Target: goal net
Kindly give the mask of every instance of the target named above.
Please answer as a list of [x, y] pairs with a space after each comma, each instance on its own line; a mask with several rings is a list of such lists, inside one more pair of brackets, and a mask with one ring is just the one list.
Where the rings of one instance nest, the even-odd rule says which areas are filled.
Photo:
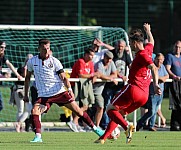
[[[5, 41], [7, 46], [6, 45], [5, 55], [16, 68], [24, 64], [25, 59], [28, 53], [29, 54], [37, 55], [38, 53], [37, 46], [38, 48], [38, 40], [44, 38], [48, 38], [51, 42], [51, 49], [53, 52], [53, 56], [59, 59], [65, 68], [71, 68], [77, 59], [83, 56], [84, 49], [91, 46], [92, 42], [95, 37], [100, 38], [104, 42], [108, 44], [113, 45], [117, 40], [124, 39], [128, 46], [128, 38], [126, 32], [122, 28], [118, 28], [95, 26], [40, 26], [36, 25], [32, 26], [22, 25], [21, 26], [17, 25], [0, 25], [0, 40]], [[0, 113], [0, 122], [11, 122], [16, 121], [16, 115], [17, 107], [9, 104], [10, 92], [10, 87], [15, 81], [2, 81], [0, 89], [1, 91], [4, 104], [4, 109]], [[54, 107], [45, 115], [42, 118], [43, 121], [59, 121], [60, 115], [62, 110], [56, 106], [52, 106]], [[7, 66], [3, 64], [3, 68], [7, 68]]]

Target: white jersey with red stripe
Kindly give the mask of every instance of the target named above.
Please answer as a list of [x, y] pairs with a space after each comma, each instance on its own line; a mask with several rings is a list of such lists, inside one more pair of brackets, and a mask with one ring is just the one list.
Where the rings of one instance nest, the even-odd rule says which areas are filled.
[[37, 55], [28, 60], [27, 67], [28, 71], [33, 72], [35, 77], [36, 86], [38, 91], [38, 97], [50, 97], [56, 95], [65, 91], [64, 84], [62, 80], [60, 78], [57, 72], [64, 68], [63, 67], [60, 61], [56, 58], [52, 56], [50, 56], [46, 59], [43, 62], [39, 57], [39, 55]]

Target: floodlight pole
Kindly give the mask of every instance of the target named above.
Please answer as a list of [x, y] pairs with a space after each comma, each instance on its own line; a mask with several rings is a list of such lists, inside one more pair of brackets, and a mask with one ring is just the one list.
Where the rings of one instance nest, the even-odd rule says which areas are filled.
[[34, 0], [30, 0], [30, 25], [34, 25]]
[[170, 10], [170, 18], [169, 16], [170, 20], [170, 45], [174, 44], [172, 43], [173, 41], [173, 15], [174, 5], [174, 1], [173, 0], [169, 0]]
[[[30, 25], [34, 25], [34, 0], [30, 0]], [[34, 34], [34, 33], [32, 30], [30, 33], [30, 40], [31, 46], [29, 50], [29, 52], [30, 54], [32, 49], [33, 51], [33, 45], [32, 47], [33, 43], [33, 39], [32, 41]]]
[[128, 0], [125, 0], [125, 31], [128, 32]]
[[82, 14], [82, 0], [78, 0], [78, 26], [81, 26], [81, 22]]

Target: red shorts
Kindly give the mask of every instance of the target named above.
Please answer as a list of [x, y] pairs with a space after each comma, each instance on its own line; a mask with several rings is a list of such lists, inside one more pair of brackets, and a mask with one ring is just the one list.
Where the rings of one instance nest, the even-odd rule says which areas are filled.
[[73, 99], [72, 99], [71, 95], [66, 91], [64, 92], [51, 97], [39, 97], [37, 101], [35, 102], [37, 103], [41, 103], [39, 104], [46, 105], [47, 107], [46, 113], [48, 111], [53, 103], [57, 104], [59, 106], [63, 106], [65, 104], [71, 103], [71, 102], [75, 100]]
[[138, 108], [142, 106], [147, 102], [148, 98], [148, 93], [146, 93], [141, 89], [137, 86], [128, 84], [129, 85], [124, 86], [122, 90], [117, 94], [115, 96], [111, 101], [111, 104], [117, 108], [119, 110], [123, 111], [127, 114], [131, 113], [132, 112]]

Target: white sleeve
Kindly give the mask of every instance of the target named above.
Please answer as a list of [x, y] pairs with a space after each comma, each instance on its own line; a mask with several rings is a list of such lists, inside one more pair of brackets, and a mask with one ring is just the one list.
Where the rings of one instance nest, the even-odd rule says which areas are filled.
[[59, 70], [63, 69], [63, 65], [61, 63], [58, 59], [54, 57], [53, 60], [54, 58], [55, 71], [59, 71]]

